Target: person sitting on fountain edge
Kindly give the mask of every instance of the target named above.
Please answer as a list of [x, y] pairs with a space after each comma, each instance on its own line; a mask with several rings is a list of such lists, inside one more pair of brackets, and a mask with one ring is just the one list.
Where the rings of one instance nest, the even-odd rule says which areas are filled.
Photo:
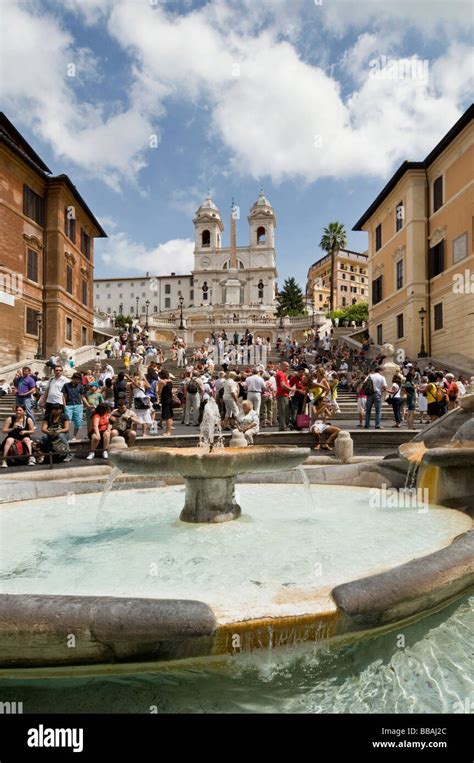
[[242, 404], [242, 412], [237, 416], [238, 424], [238, 428], [244, 435], [249, 445], [252, 445], [254, 436], [258, 434], [259, 430], [259, 417], [256, 411], [253, 410], [252, 402], [248, 400], [244, 400]]

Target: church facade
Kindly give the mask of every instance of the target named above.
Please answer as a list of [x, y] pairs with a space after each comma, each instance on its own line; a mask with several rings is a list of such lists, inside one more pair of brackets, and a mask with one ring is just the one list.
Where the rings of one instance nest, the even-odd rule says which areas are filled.
[[250, 209], [248, 217], [250, 243], [246, 246], [237, 246], [236, 235], [236, 220], [240, 218], [240, 208], [232, 204], [230, 219], [230, 247], [222, 247], [222, 235], [224, 227], [220, 211], [209, 195], [198, 209], [193, 221], [195, 229], [195, 243], [193, 276], [194, 308], [207, 307], [210, 313], [223, 311], [233, 313], [252, 311], [273, 313], [276, 307], [277, 274], [275, 252], [275, 238], [276, 218], [273, 208], [262, 191]]

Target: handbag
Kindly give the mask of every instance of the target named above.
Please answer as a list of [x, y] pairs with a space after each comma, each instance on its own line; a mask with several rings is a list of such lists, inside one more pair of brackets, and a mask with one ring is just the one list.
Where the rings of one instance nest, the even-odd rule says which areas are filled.
[[[296, 427], [298, 430], [302, 429], [309, 428], [310, 424], [310, 416], [306, 413], [302, 412], [296, 416]], [[306, 401], [307, 397], [305, 394], [305, 399], [303, 407], [303, 412], [307, 405]]]
[[135, 409], [144, 410], [148, 409], [149, 407], [149, 398], [145, 397], [136, 397], [134, 401], [134, 405]]

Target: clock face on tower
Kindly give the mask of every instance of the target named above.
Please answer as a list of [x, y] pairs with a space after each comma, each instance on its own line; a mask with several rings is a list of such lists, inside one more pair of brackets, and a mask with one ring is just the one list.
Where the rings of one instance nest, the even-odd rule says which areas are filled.
[[207, 268], [210, 266], [211, 262], [210, 258], [206, 256], [205, 256], [200, 259], [200, 266], [203, 268]]

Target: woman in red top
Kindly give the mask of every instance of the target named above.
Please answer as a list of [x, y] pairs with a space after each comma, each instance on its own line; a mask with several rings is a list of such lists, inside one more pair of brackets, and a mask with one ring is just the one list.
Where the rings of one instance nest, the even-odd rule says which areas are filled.
[[90, 423], [89, 438], [91, 442], [91, 449], [86, 460], [92, 460], [95, 456], [95, 451], [100, 444], [103, 448], [102, 457], [108, 459], [108, 448], [110, 443], [111, 433], [110, 414], [107, 405], [103, 403], [99, 403], [92, 414]]

